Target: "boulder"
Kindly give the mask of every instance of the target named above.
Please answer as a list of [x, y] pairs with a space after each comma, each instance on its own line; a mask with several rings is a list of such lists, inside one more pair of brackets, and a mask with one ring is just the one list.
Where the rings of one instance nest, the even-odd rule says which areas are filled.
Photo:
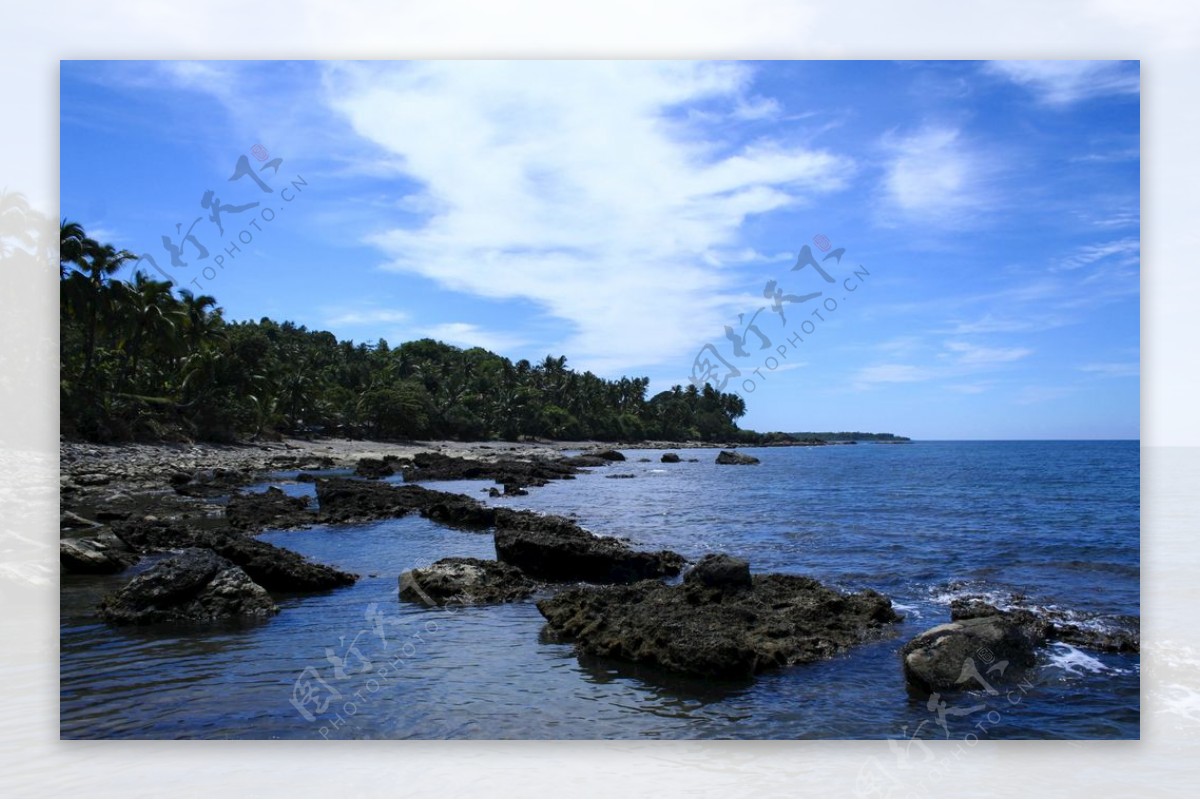
[[405, 572], [399, 578], [399, 598], [429, 606], [464, 605], [500, 603], [522, 599], [534, 593], [535, 585], [519, 569], [497, 561], [453, 557], [441, 559], [430, 566]]
[[1120, 616], [1108, 618], [1053, 608], [1040, 608], [1036, 610], [1018, 607], [1003, 611], [980, 597], [968, 596], [951, 601], [951, 620], [956, 621], [989, 616], [1002, 616], [1022, 627], [1039, 645], [1049, 641], [1055, 641], [1104, 652], [1140, 652], [1140, 622], [1136, 617]]
[[140, 521], [121, 524], [118, 531], [122, 539], [138, 550], [149, 552], [195, 547], [211, 550], [245, 570], [254, 581], [273, 591], [297, 592], [318, 591], [352, 584], [358, 579], [355, 575], [310, 561], [293, 551], [264, 542], [227, 529], [190, 528], [178, 522]]
[[271, 591], [292, 592], [322, 591], [356, 583], [357, 576], [332, 567], [310, 561], [296, 552], [245, 536], [218, 531], [202, 531], [195, 534], [193, 541], [199, 546], [207, 548], [244, 570], [252, 580]]
[[562, 459], [560, 463], [574, 467], [590, 468], [607, 466], [610, 462], [605, 459], [589, 455], [581, 455]]
[[378, 479], [393, 476], [396, 470], [392, 465], [396, 458], [392, 457], [380, 459], [366, 457], [359, 460], [357, 463], [354, 474], [369, 479]]
[[102, 602], [99, 611], [101, 617], [108, 622], [121, 625], [166, 622], [207, 622], [238, 618], [265, 618], [277, 613], [278, 609], [265, 589], [252, 581], [243, 570], [209, 550], [193, 548], [160, 563], [135, 578], [119, 591]]
[[649, 578], [677, 575], [687, 561], [679, 554], [668, 551], [648, 552], [636, 551], [616, 538], [595, 536], [567, 518], [499, 509], [496, 521], [495, 543], [498, 560], [516, 567], [535, 579], [559, 582], [628, 583]]
[[758, 458], [733, 451], [723, 450], [717, 455], [715, 463], [721, 465], [747, 465], [760, 463]]
[[65, 538], [60, 540], [60, 564], [63, 572], [81, 574], [108, 574], [120, 572], [138, 561], [139, 558], [124, 541], [111, 532], [104, 531], [85, 538]]
[[709, 554], [702, 558], [685, 576], [685, 583], [720, 589], [741, 589], [750, 588], [753, 584], [748, 561], [725, 554]]
[[295, 528], [313, 524], [316, 520], [316, 514], [308, 508], [308, 499], [304, 497], [291, 497], [277, 487], [269, 487], [264, 493], [232, 494], [225, 510], [225, 516], [229, 525], [237, 529], [257, 532], [262, 530]]
[[608, 462], [619, 461], [625, 461], [626, 457], [619, 451], [612, 449], [603, 449], [605, 450], [593, 451], [583, 454], [584, 456], [601, 459]]
[[181, 479], [179, 474], [172, 475], [170, 481], [177, 493], [185, 496], [199, 498], [211, 498], [231, 494], [234, 489], [250, 482], [252, 474], [235, 469], [216, 468], [196, 471], [185, 481]]
[[997, 661], [1007, 661], [1002, 677], [1008, 677], [1035, 662], [1035, 647], [1040, 643], [1038, 637], [1018, 621], [1005, 614], [965, 618], [932, 628], [917, 636], [902, 648], [901, 655], [905, 679], [909, 686], [923, 692], [982, 688], [975, 676], [984, 674], [990, 664]]
[[67, 510], [63, 510], [60, 515], [60, 530], [69, 530], [91, 529], [103, 527], [99, 522], [85, 518], [77, 513]]
[[537, 604], [551, 635], [575, 642], [579, 653], [649, 664], [669, 671], [711, 679], [744, 679], [765, 670], [827, 659], [855, 645], [889, 635], [889, 625], [900, 619], [886, 598], [870, 590], [844, 595], [811, 579], [794, 575], [758, 575], [746, 584], [741, 560], [722, 557], [704, 561], [681, 585], [669, 586], [657, 581], [645, 581], [627, 586], [573, 587]]
[[681, 458], [678, 454], [674, 453], [666, 453], [661, 456], [660, 462], [665, 463], [681, 463]]

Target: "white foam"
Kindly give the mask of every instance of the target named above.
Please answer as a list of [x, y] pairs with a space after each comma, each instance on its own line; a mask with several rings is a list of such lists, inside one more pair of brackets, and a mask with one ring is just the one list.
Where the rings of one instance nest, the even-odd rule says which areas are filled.
[[1083, 675], [1085, 672], [1095, 674], [1118, 671], [1106, 665], [1095, 657], [1091, 656], [1068, 644], [1060, 642], [1052, 642], [1048, 645], [1058, 651], [1052, 653], [1049, 658], [1049, 664], [1071, 675]]

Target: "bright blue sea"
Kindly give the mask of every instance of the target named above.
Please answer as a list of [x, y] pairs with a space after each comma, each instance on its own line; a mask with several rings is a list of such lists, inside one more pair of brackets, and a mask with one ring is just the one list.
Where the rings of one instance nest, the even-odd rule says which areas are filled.
[[[468, 492], [488, 502], [575, 516], [593, 532], [627, 537], [641, 548], [671, 548], [691, 558], [722, 550], [749, 559], [752, 570], [804, 573], [848, 591], [871, 587], [888, 595], [906, 616], [894, 639], [860, 647], [830, 661], [762, 675], [752, 682], [721, 684], [682, 680], [625, 664], [577, 658], [570, 646], [541, 638], [542, 620], [532, 601], [452, 611], [423, 609], [397, 601], [397, 574], [449, 555], [494, 558], [491, 536], [448, 529], [416, 517], [366, 524], [264, 534], [264, 539], [364, 576], [357, 585], [322, 595], [280, 598], [281, 614], [266, 623], [210, 629], [113, 630], [90, 617], [94, 601], [129, 578], [62, 576], [61, 729], [63, 738], [772, 738], [1137, 738], [1139, 734], [1139, 659], [1052, 645], [1021, 685], [993, 696], [981, 690], [931, 699], [906, 693], [896, 651], [910, 636], [949, 619], [948, 602], [957, 595], [980, 593], [1077, 614], [1082, 625], [1105, 625], [1107, 616], [1139, 614], [1139, 444], [1122, 442], [916, 442], [909, 444], [745, 449], [763, 460], [758, 466], [716, 466], [714, 450], [678, 451], [701, 463], [660, 464], [661, 451], [626, 450], [629, 461], [533, 490], [527, 497], [487, 500], [484, 482], [438, 483], [436, 489]], [[312, 493], [311, 484], [288, 484], [291, 493]], [[617, 472], [637, 475], [630, 481], [604, 478]]]

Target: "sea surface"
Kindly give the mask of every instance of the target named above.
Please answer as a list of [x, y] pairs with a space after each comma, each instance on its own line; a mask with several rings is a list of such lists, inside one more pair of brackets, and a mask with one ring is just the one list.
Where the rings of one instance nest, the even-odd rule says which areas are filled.
[[[207, 627], [112, 628], [95, 619], [95, 602], [153, 563], [152, 559], [119, 576], [61, 576], [60, 709], [62, 738], [438, 739], [445, 738], [580, 739], [611, 738], [894, 739], [899, 752], [922, 758], [922, 739], [1127, 739], [1139, 737], [1139, 656], [1092, 653], [1055, 642], [1042, 651], [1039, 665], [1018, 681], [996, 680], [994, 688], [926, 696], [906, 692], [897, 652], [911, 636], [948, 620], [953, 597], [981, 593], [1003, 604], [1056, 609], [1085, 625], [1110, 627], [1118, 616], [1139, 616], [1139, 444], [1135, 441], [1039, 442], [925, 442], [789, 448], [744, 448], [763, 462], [754, 466], [716, 466], [716, 450], [682, 450], [683, 464], [661, 464], [658, 450], [626, 450], [627, 461], [533, 490], [525, 497], [487, 499], [488, 481], [436, 482], [426, 486], [470, 494], [490, 503], [572, 516], [595, 533], [627, 537], [639, 548], [675, 550], [692, 559], [721, 550], [749, 559], [753, 572], [800, 572], [847, 591], [871, 587], [889, 596], [905, 617], [891, 639], [860, 646], [826, 662], [770, 672], [748, 682], [710, 682], [679, 678], [620, 662], [577, 657], [571, 645], [547, 640], [534, 601], [452, 610], [426, 609], [397, 600], [397, 575], [445, 556], [495, 557], [491, 536], [446, 528], [418, 517], [263, 534], [262, 539], [363, 576], [356, 585], [324, 594], [276, 597], [282, 611], [268, 622]], [[288, 482], [295, 474], [278, 473], [253, 490], [279, 485], [291, 494], [312, 494], [313, 485]]]

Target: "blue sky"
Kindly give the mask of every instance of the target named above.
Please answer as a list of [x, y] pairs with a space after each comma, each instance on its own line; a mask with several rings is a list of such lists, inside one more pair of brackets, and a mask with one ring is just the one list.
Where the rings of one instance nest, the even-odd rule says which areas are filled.
[[[514, 358], [566, 354], [569, 365], [606, 376], [649, 375], [652, 392], [690, 380], [705, 356], [747, 401], [745, 426], [762, 430], [874, 430], [927, 438], [1137, 438], [1139, 429], [1139, 75], [1137, 62], [66, 62], [61, 65], [61, 214], [118, 246], [149, 255], [182, 286], [216, 295], [229, 319], [283, 318], [358, 341], [402, 341], [429, 335], [461, 346], [480, 345]], [[209, 252], [184, 243], [175, 267], [161, 240], [183, 241], [177, 223]], [[210, 189], [220, 201], [222, 234], [201, 201]], [[269, 194], [248, 174], [229, 180], [242, 157]], [[806, 244], [818, 264], [794, 269]], [[725, 329], [745, 340], [740, 357]]]

